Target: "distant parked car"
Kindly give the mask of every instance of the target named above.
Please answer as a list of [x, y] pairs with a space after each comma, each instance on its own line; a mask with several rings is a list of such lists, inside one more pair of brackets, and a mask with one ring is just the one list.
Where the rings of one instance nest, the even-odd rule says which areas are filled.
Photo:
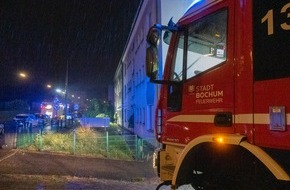
[[16, 122], [17, 126], [36, 126], [38, 125], [38, 121], [35, 116], [36, 115], [30, 114], [17, 114], [13, 119], [14, 122]]
[[36, 113], [34, 114], [37, 120], [38, 120], [38, 124], [44, 124], [45, 125], [49, 123], [50, 121], [50, 117], [48, 115], [39, 113]]

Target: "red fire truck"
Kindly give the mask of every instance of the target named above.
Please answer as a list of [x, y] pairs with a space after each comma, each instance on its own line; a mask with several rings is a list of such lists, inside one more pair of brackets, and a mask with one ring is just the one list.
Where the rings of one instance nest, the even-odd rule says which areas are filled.
[[[155, 152], [154, 163], [161, 180], [166, 184], [170, 185], [173, 190], [184, 184], [191, 184], [194, 189], [290, 189], [290, 56], [290, 0], [195, 0], [191, 6], [177, 24], [171, 22], [166, 26], [157, 24], [150, 28], [147, 37], [148, 47], [146, 51], [146, 73], [153, 83], [157, 83], [160, 90], [156, 113], [155, 131], [157, 140], [161, 143], [161, 147]], [[160, 39], [162, 35], [164, 43], [169, 44], [164, 68], [159, 57]]]
[[60, 119], [64, 114], [64, 107], [62, 103], [58, 102], [54, 103], [56, 102], [42, 102], [41, 105], [41, 112], [39, 113], [44, 114], [45, 114], [49, 116], [52, 119], [56, 119], [56, 118]]

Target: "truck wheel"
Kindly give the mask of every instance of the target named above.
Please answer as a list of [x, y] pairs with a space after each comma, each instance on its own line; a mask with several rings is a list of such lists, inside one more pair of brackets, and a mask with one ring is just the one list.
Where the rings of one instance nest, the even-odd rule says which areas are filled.
[[180, 185], [190, 183], [194, 189], [204, 189], [243, 190], [245, 189], [250, 190], [255, 190], [259, 189], [268, 190], [277, 189], [277, 180], [256, 157], [241, 147], [232, 145], [226, 145], [222, 147], [216, 147], [216, 145], [208, 145], [204, 144], [197, 149], [192, 151], [185, 159], [180, 169], [176, 183]]

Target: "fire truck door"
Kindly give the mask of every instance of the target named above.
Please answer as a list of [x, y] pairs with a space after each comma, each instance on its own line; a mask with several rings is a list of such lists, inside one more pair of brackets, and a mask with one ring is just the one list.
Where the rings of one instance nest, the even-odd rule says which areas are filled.
[[[233, 18], [229, 14], [228, 9], [223, 8], [216, 10], [201, 18], [190, 23], [186, 29], [180, 33], [176, 45], [173, 64], [171, 70], [170, 81], [172, 81], [168, 86], [167, 104], [168, 110], [177, 115], [192, 115], [192, 118], [204, 118], [202, 121], [213, 124], [215, 120], [219, 122], [218, 126], [225, 127], [232, 126], [232, 122], [234, 102], [234, 98], [233, 53], [233, 31], [227, 28], [233, 27]], [[185, 120], [196, 124], [201, 121], [193, 120]]]

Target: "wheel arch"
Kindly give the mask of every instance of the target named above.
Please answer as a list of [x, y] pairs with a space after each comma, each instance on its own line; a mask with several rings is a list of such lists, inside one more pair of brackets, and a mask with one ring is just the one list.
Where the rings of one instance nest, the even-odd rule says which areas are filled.
[[282, 167], [268, 154], [263, 150], [257, 146], [251, 144], [246, 141], [242, 141], [240, 144], [240, 146], [244, 147], [246, 149], [258, 158], [271, 172], [278, 180], [289, 181], [290, 181], [290, 177]]
[[266, 169], [267, 167], [271, 173], [279, 180], [290, 181], [290, 177], [280, 165], [267, 154], [267, 153], [257, 146], [251, 144], [246, 141], [245, 142], [246, 137], [242, 135], [234, 134], [211, 134], [207, 135], [204, 135], [194, 139], [187, 144], [184, 149], [181, 153], [177, 162], [176, 165], [173, 175], [172, 182], [172, 189], [178, 188], [177, 187], [177, 181], [179, 173], [179, 171], [184, 163], [185, 161], [186, 156], [195, 148], [199, 145], [203, 143], [220, 143], [230, 145], [234, 145], [241, 146], [252, 154], [265, 165]]

